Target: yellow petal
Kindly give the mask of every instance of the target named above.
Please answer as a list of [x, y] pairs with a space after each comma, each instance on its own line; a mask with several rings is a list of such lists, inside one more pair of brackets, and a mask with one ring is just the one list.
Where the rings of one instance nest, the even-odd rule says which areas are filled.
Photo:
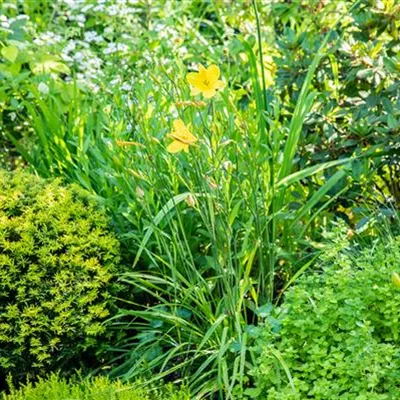
[[200, 89], [196, 88], [198, 87], [193, 87], [191, 90], [191, 95], [195, 96], [201, 93]]
[[184, 144], [192, 144], [196, 142], [197, 142], [198, 139], [187, 129], [184, 131], [176, 132], [172, 132], [170, 135], [170, 137], [176, 141], [178, 141]]
[[199, 73], [191, 72], [186, 75], [186, 78], [189, 84], [195, 86], [198, 84], [199, 80]]
[[185, 140], [185, 142], [189, 144], [193, 144], [193, 143], [197, 142], [198, 139], [188, 130], [187, 129]]
[[217, 89], [221, 89], [225, 87], [226, 86], [224, 82], [220, 80], [217, 80], [214, 85], [215, 88]]
[[216, 90], [214, 89], [209, 89], [211, 90], [207, 90], [203, 91], [203, 94], [205, 98], [210, 98], [215, 96], [216, 92]]
[[207, 68], [207, 77], [209, 81], [215, 81], [219, 79], [220, 75], [220, 70], [218, 66], [216, 65], [212, 65]]
[[188, 145], [180, 142], [178, 141], [174, 141], [167, 147], [167, 151], [171, 153], [175, 153], [179, 152], [183, 150], [187, 152], [188, 150]]
[[199, 71], [199, 74], [202, 75], [207, 73], [207, 69], [201, 64], [200, 63], [198, 67]]
[[187, 129], [186, 125], [184, 123], [181, 119], [177, 119], [173, 121], [173, 127], [175, 132], [180, 132]]

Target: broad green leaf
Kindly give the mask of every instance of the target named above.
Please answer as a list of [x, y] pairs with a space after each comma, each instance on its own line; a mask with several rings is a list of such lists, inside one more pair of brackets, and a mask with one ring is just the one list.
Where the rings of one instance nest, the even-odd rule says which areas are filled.
[[56, 73], [61, 73], [69, 75], [71, 72], [69, 67], [63, 63], [53, 58], [47, 58], [40, 61], [38, 61], [30, 63], [30, 68], [31, 70], [35, 75], [51, 73], [51, 72]]
[[18, 76], [19, 73], [21, 68], [21, 64], [19, 63], [15, 63], [11, 64], [0, 64], [0, 73], [10, 78], [14, 78]]
[[3, 57], [7, 60], [12, 63], [14, 63], [18, 56], [19, 52], [18, 48], [15, 46], [6, 46], [1, 49], [1, 53]]

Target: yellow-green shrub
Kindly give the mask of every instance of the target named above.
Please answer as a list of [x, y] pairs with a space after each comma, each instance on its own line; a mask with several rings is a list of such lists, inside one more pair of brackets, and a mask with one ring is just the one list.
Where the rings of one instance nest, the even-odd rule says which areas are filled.
[[102, 323], [109, 315], [112, 304], [112, 278], [119, 261], [119, 243], [109, 229], [107, 217], [82, 189], [76, 186], [63, 187], [58, 180], [49, 182], [24, 172], [11, 173], [0, 170], [0, 376], [10, 372], [17, 377], [39, 375], [59, 367], [68, 370], [73, 361], [73, 367], [83, 367], [82, 360], [89, 362], [104, 343], [107, 333]]
[[73, 399], [80, 400], [180, 400], [190, 400], [189, 395], [185, 389], [176, 389], [171, 385], [167, 385], [157, 389], [153, 388], [145, 389], [140, 381], [132, 384], [124, 384], [119, 381], [111, 381], [105, 377], [97, 377], [89, 379], [82, 379], [79, 377], [74, 377], [69, 380], [64, 379], [53, 373], [45, 379], [41, 379], [34, 385], [29, 383], [18, 390], [11, 388], [11, 394], [0, 396], [0, 400], [69, 400]]

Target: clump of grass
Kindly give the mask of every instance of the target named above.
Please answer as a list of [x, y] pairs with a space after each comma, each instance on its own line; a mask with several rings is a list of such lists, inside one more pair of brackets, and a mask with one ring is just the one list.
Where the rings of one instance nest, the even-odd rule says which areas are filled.
[[[289, 209], [292, 191], [301, 187], [300, 180], [320, 173], [326, 169], [343, 164], [346, 160], [335, 160], [300, 170], [293, 170], [294, 158], [305, 118], [313, 104], [314, 95], [311, 89], [311, 81], [317, 65], [325, 54], [324, 49], [330, 35], [327, 35], [308, 72], [287, 131], [282, 133], [267, 125], [268, 111], [264, 95], [265, 87], [259, 85], [256, 56], [248, 43], [244, 43], [252, 68], [253, 82], [258, 120], [250, 119], [248, 114], [240, 114], [231, 102], [227, 90], [204, 111], [190, 110], [185, 116], [200, 133], [202, 143], [183, 158], [166, 157], [170, 174], [170, 199], [160, 206], [160, 212], [146, 216], [150, 222], [137, 253], [133, 267], [137, 270], [141, 259], [147, 260], [148, 269], [125, 274], [121, 279], [152, 299], [149, 304], [132, 304], [120, 313], [115, 323], [118, 329], [132, 329], [137, 333], [135, 337], [120, 344], [121, 358], [125, 360], [114, 372], [130, 379], [136, 376], [143, 368], [158, 371], [157, 377], [176, 376], [182, 381], [188, 380], [193, 391], [199, 398], [218, 391], [220, 397], [229, 399], [242, 394], [246, 385], [245, 371], [252, 357], [248, 350], [252, 337], [252, 327], [258, 323], [259, 306], [273, 301], [278, 260], [282, 258], [282, 247], [291, 252], [289, 241], [295, 234], [300, 241], [310, 230], [310, 224], [330, 201], [325, 196], [335, 184], [346, 176], [346, 169], [341, 169], [320, 185], [317, 191], [304, 193], [303, 205], [294, 211]], [[158, 169], [157, 182], [163, 181], [162, 169]], [[227, 115], [234, 120], [234, 125], [227, 122]], [[120, 322], [130, 317], [130, 323]]]

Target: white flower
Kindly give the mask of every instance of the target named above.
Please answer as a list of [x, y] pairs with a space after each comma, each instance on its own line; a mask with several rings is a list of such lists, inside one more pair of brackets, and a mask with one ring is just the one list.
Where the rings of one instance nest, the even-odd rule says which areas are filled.
[[107, 10], [109, 15], [112, 16], [114, 16], [118, 14], [118, 7], [116, 5], [112, 5], [110, 6], [109, 6]]
[[96, 57], [95, 57], [87, 60], [88, 63], [90, 67], [95, 68], [100, 68], [102, 63], [102, 60], [100, 58]]
[[104, 34], [109, 34], [113, 33], [113, 29], [114, 30], [112, 26], [109, 26], [104, 29]]
[[94, 7], [94, 5], [92, 4], [88, 4], [90, 5], [87, 5], [81, 9], [81, 13], [82, 11], [85, 15], [87, 12], [88, 11]]
[[39, 46], [40, 46], [44, 45], [44, 41], [39, 38], [35, 38], [33, 41], [33, 43]]
[[185, 47], [183, 46], [178, 48], [178, 53], [182, 56], [187, 55], [188, 53], [188, 49]]
[[94, 13], [95, 12], [104, 12], [105, 6], [101, 4], [97, 5], [93, 8]]
[[75, 19], [78, 23], [79, 26], [83, 26], [83, 25], [86, 20], [86, 18], [84, 14], [81, 14], [77, 15]]
[[166, 25], [162, 24], [163, 23], [159, 23], [154, 26], [154, 30], [157, 32], [161, 32], [165, 30], [166, 29]]
[[77, 15], [70, 15], [69, 14], [68, 19], [72, 21], [76, 21], [78, 24], [78, 26], [83, 27], [86, 20], [86, 18], [84, 14], [81, 14]]
[[120, 51], [122, 52], [126, 52], [130, 49], [129, 48], [126, 44], [120, 43], [115, 43], [111, 42], [110, 44], [109, 42], [107, 48], [103, 50], [103, 53], [106, 54], [112, 54]]
[[64, 2], [70, 9], [75, 10], [79, 8], [84, 2], [84, 0], [64, 0]]
[[95, 94], [96, 94], [100, 91], [100, 87], [97, 85], [91, 82], [89, 82], [88, 85], [89, 89]]
[[34, 43], [39, 46], [46, 45], [54, 45], [62, 41], [61, 35], [57, 35], [53, 32], [49, 31], [43, 33], [38, 37], [33, 40]]
[[90, 43], [92, 42], [96, 42], [96, 43], [100, 42], [104, 40], [102, 36], [98, 35], [97, 32], [93, 31], [88, 31], [84, 33], [84, 39], [85, 41]]
[[128, 45], [122, 43], [118, 43], [117, 45], [117, 49], [118, 51], [127, 52], [129, 49]]
[[44, 95], [48, 95], [50, 91], [50, 90], [46, 83], [42, 82], [40, 82], [38, 86], [38, 89], [40, 93]]
[[74, 60], [79, 62], [83, 60], [84, 57], [82, 52], [78, 52], [76, 53], [75, 53], [74, 57], [73, 55]]
[[114, 52], [115, 52], [115, 44], [113, 43], [109, 43], [105, 49], [103, 51], [104, 54], [110, 54]]
[[73, 60], [73, 58], [68, 55], [64, 53], [61, 53], [61, 57], [63, 61], [68, 62], [72, 62]]
[[68, 53], [74, 50], [75, 50], [76, 46], [76, 43], [72, 40], [70, 40], [63, 50], [63, 52]]
[[5, 8], [17, 10], [17, 6], [13, 4], [9, 3], [4, 3], [3, 6]]
[[121, 89], [125, 91], [129, 91], [132, 90], [132, 86], [126, 83], [124, 83], [121, 87]]

